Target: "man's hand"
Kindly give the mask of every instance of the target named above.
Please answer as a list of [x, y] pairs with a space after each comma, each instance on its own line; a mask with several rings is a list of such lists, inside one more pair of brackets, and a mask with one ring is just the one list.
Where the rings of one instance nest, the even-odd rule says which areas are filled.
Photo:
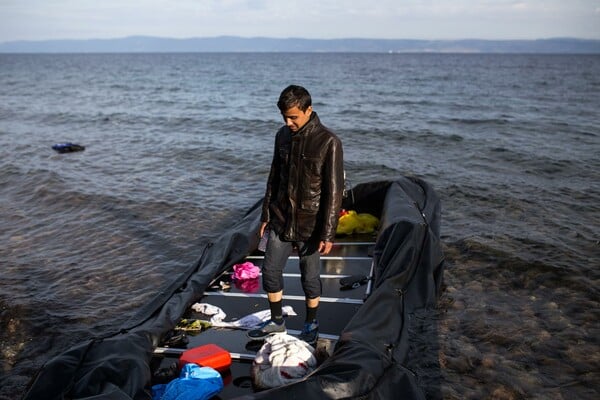
[[259, 233], [259, 237], [263, 237], [265, 230], [268, 224], [268, 222], [262, 222], [260, 226]]
[[319, 253], [322, 255], [327, 255], [331, 251], [333, 244], [333, 242], [320, 241], [319, 246]]

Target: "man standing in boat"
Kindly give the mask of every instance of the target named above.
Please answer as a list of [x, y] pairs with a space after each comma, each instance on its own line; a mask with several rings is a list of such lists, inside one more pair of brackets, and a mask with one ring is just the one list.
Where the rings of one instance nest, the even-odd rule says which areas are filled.
[[263, 288], [267, 293], [272, 318], [256, 329], [248, 332], [248, 337], [254, 340], [261, 340], [272, 334], [287, 332], [282, 312], [283, 286], [283, 269], [293, 249], [297, 249], [300, 261], [301, 281], [306, 301], [306, 313], [304, 327], [299, 337], [310, 344], [315, 344], [318, 337], [317, 313], [322, 287], [320, 276], [320, 255], [326, 255], [331, 251], [336, 231], [344, 186], [343, 169], [343, 151], [340, 139], [321, 123], [313, 108], [310, 93], [302, 86], [290, 85], [282, 91], [277, 104], [285, 123], [276, 134], [273, 158], [265, 192], [259, 233], [262, 237], [266, 232], [268, 239], [262, 271], [263, 277]]

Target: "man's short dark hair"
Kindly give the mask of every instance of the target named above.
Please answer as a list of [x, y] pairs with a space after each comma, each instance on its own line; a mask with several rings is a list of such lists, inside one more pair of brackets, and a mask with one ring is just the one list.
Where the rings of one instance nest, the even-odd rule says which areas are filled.
[[282, 91], [278, 101], [277, 105], [281, 112], [284, 112], [296, 106], [302, 111], [306, 111], [308, 107], [312, 105], [311, 97], [308, 91], [304, 88], [300, 86], [296, 85], [290, 85]]

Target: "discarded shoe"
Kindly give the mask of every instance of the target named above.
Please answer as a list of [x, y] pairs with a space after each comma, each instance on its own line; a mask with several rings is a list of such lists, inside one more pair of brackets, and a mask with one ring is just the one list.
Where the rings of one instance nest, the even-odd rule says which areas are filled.
[[285, 325], [285, 322], [278, 324], [272, 320], [268, 320], [259, 325], [257, 329], [254, 329], [247, 332], [247, 337], [253, 340], [263, 340], [267, 337], [274, 334], [285, 333], [287, 332]]
[[179, 373], [178, 362], [173, 362], [167, 367], [161, 368], [153, 374], [152, 381], [156, 384], [165, 384], [171, 381], [177, 377]]
[[355, 289], [368, 282], [369, 278], [368, 276], [364, 275], [353, 275], [340, 279], [341, 290], [346, 290]]
[[311, 322], [305, 322], [303, 329], [299, 335], [298, 338], [303, 341], [314, 347], [316, 345], [318, 338], [319, 326], [318, 321], [314, 320]]
[[173, 330], [168, 332], [165, 336], [162, 341], [163, 346], [168, 347], [184, 347], [190, 342], [185, 332]]

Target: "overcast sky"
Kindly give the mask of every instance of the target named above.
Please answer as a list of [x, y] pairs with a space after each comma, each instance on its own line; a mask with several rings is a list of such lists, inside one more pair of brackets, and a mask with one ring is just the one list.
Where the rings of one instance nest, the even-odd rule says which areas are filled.
[[0, 42], [19, 40], [114, 38], [135, 35], [142, 35], [181, 38], [229, 35], [248, 37], [352, 38], [437, 39], [479, 38], [484, 39], [530, 39], [560, 37], [571, 37], [600, 39], [600, 0], [307, 0], [296, 1], [280, 0], [7, 0], [0, 0]]

